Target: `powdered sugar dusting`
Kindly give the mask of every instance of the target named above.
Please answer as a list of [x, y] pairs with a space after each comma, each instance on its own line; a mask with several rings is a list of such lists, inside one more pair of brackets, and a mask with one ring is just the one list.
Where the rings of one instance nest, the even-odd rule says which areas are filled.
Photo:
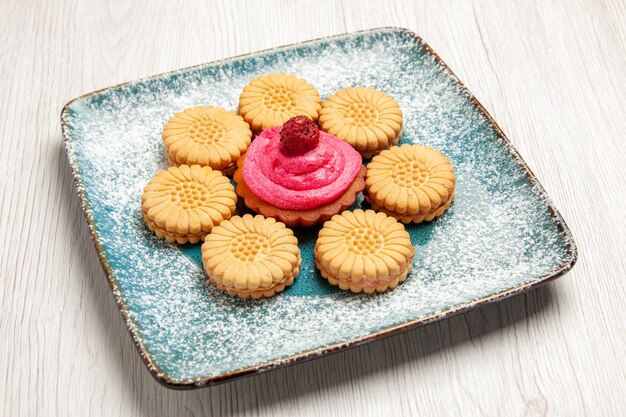
[[[406, 31], [382, 30], [256, 55], [136, 82], [74, 101], [65, 117], [68, 155], [81, 180], [89, 214], [131, 320], [152, 362], [172, 379], [205, 378], [369, 334], [380, 329], [435, 313], [520, 285], [555, 271], [571, 258], [573, 247], [548, 209], [546, 201], [481, 112], [436, 59]], [[237, 301], [210, 286], [200, 265], [181, 254], [179, 248], [158, 239], [142, 224], [140, 198], [144, 186], [157, 171], [167, 166], [160, 137], [163, 125], [173, 114], [185, 108], [208, 104], [235, 110], [240, 91], [251, 78], [272, 71], [284, 71], [306, 79], [318, 89], [323, 98], [347, 86], [365, 85], [387, 92], [399, 102], [405, 118], [403, 142], [415, 142], [436, 147], [450, 158], [458, 177], [456, 199], [449, 212], [433, 223], [407, 227], [417, 248], [413, 270], [406, 282], [395, 290], [378, 296], [326, 293], [310, 295], [284, 294], [265, 301]], [[302, 246], [304, 262], [298, 281], [321, 279], [312, 266], [311, 245]]]

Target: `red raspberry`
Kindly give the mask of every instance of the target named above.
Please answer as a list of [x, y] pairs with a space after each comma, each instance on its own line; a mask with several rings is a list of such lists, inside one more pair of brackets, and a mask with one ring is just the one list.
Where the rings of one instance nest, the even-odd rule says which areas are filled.
[[288, 155], [296, 155], [303, 154], [316, 147], [319, 141], [319, 129], [317, 125], [306, 116], [297, 116], [288, 120], [283, 126], [280, 135], [281, 148], [284, 153]]

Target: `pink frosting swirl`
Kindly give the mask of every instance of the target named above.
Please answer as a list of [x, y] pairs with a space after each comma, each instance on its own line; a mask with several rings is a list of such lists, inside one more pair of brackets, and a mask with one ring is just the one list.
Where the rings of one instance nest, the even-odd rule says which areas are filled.
[[285, 155], [280, 149], [280, 132], [283, 126], [276, 126], [265, 130], [255, 138], [247, 151], [243, 167], [243, 175], [245, 182], [252, 192], [262, 200], [279, 208], [298, 210], [306, 210], [315, 208], [336, 200], [346, 191], [356, 177], [361, 167], [361, 155], [347, 143], [330, 134], [320, 131], [319, 142], [315, 148], [301, 155]]

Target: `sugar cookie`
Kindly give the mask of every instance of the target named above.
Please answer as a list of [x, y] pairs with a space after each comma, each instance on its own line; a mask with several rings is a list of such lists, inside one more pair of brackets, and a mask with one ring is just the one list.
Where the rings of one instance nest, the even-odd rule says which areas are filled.
[[253, 298], [270, 297], [292, 284], [299, 271], [301, 260], [298, 242], [292, 231], [283, 224], [271, 218], [266, 218], [260, 215], [254, 216], [247, 214], [241, 217], [235, 216], [215, 227], [202, 244], [202, 258], [205, 270], [211, 280], [220, 290], [242, 298]]
[[196, 243], [203, 239], [215, 226], [224, 220], [230, 218], [234, 212], [237, 198], [232, 183], [219, 171], [213, 170], [209, 167], [181, 165], [160, 171], [153, 177], [145, 188], [142, 197], [142, 210], [144, 220], [150, 229], [155, 232], [158, 237], [163, 238], [172, 243]]
[[321, 99], [316, 89], [306, 80], [280, 72], [262, 75], [251, 81], [243, 90], [239, 99], [239, 113], [251, 127], [253, 132], [257, 134], [268, 128], [282, 125], [291, 118], [300, 115], [305, 115], [315, 122], [318, 118], [321, 105]]
[[321, 129], [342, 139], [354, 147], [364, 158], [368, 159], [382, 151], [398, 143], [402, 132], [403, 118], [399, 105], [392, 97], [370, 87], [351, 87], [337, 92], [325, 101], [320, 112], [319, 123]]
[[449, 160], [440, 152], [431, 148], [416, 144], [412, 145], [404, 144], [384, 151], [372, 159], [367, 169], [365, 195], [374, 210], [383, 212], [397, 218], [404, 223], [430, 221], [441, 215], [450, 207], [455, 195], [455, 176], [453, 168]]
[[171, 165], [194, 165], [209, 166], [213, 169], [222, 171], [226, 174], [232, 174], [236, 168], [236, 161], [247, 149], [251, 141], [252, 133], [248, 125], [243, 118], [235, 113], [211, 106], [200, 106], [187, 109], [173, 116], [164, 127], [162, 136], [167, 158]]
[[319, 233], [314, 252], [316, 265], [324, 278], [328, 279], [330, 284], [337, 285], [343, 290], [350, 290], [355, 293], [362, 291], [369, 294], [394, 288], [407, 277], [414, 254], [414, 250], [410, 238], [403, 225], [394, 218], [371, 210], [365, 211], [358, 209], [352, 212], [345, 210], [342, 214], [333, 216], [331, 220], [326, 222]]

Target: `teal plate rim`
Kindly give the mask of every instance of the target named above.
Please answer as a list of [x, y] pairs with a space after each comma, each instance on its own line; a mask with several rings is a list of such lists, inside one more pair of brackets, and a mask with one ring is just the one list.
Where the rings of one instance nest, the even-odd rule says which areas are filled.
[[[64, 105], [60, 116], [63, 140], [83, 213], [87, 222], [91, 238], [119, 309], [136, 348], [151, 375], [160, 383], [169, 388], [176, 389], [190, 389], [214, 385], [242, 377], [260, 373], [309, 360], [354, 347], [389, 336], [397, 334], [492, 303], [523, 293], [543, 285], [565, 274], [575, 265], [579, 253], [570, 229], [536, 177], [502, 130], [485, 108], [467, 88], [434, 50], [419, 36], [408, 29], [399, 27], [380, 27], [377, 28], [333, 35], [240, 55], [146, 77], [100, 89], [82, 95], [71, 100]], [[459, 87], [466, 93], [470, 100], [483, 115], [494, 130], [504, 146], [508, 148], [544, 201], [560, 232], [565, 236], [568, 246], [568, 256], [562, 264], [549, 273], [530, 281], [476, 300], [472, 301], [419, 318], [383, 328], [363, 336], [274, 359], [252, 366], [238, 369], [215, 376], [192, 378], [173, 378], [160, 369], [148, 352], [123, 300], [115, 277], [95, 229], [94, 222], [87, 204], [83, 183], [77, 164], [71, 159], [68, 145], [70, 141], [70, 129], [68, 123], [69, 108], [75, 101], [131, 83], [145, 81], [180, 72], [223, 63], [260, 54], [361, 34], [374, 33], [383, 31], [401, 31], [412, 37], [426, 49], [442, 67]]]

